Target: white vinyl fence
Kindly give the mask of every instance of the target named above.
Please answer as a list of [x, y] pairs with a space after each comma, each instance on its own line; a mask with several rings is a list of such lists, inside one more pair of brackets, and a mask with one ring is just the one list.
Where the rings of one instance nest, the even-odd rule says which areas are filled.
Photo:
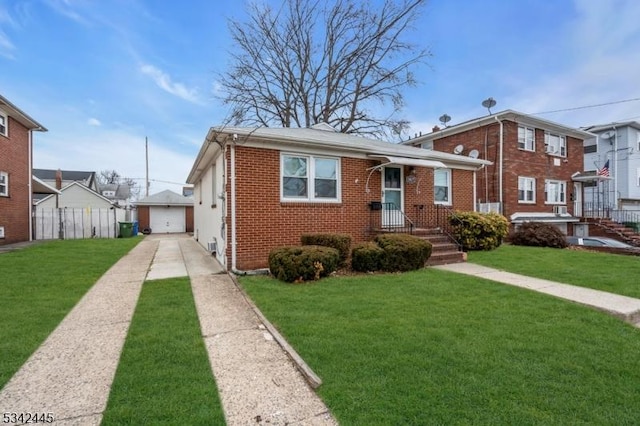
[[125, 220], [126, 211], [122, 209], [115, 209], [103, 208], [99, 209], [85, 208], [35, 208], [34, 213], [34, 228], [36, 240], [60, 239], [112, 238], [117, 238], [119, 231], [119, 222]]

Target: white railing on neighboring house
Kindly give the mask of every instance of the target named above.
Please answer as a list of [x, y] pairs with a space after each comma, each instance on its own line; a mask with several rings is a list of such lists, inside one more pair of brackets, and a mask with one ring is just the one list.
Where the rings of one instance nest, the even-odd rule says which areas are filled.
[[126, 212], [121, 209], [99, 208], [101, 209], [83, 208], [36, 208], [33, 213], [34, 239], [38, 240], [59, 239], [113, 238], [117, 238], [119, 231], [119, 222], [125, 220]]

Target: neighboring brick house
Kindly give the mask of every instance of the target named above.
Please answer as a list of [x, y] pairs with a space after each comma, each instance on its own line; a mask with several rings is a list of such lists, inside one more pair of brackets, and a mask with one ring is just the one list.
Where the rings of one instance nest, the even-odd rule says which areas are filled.
[[354, 243], [370, 239], [375, 228], [405, 227], [409, 222], [423, 226], [437, 226], [434, 207], [472, 211], [475, 205], [477, 170], [490, 165], [489, 161], [411, 147], [336, 132], [327, 125], [317, 125], [312, 128], [210, 128], [186, 182], [194, 185], [194, 238], [213, 253], [228, 270], [236, 271], [266, 268], [269, 250], [286, 245], [299, 245], [301, 234], [323, 232], [350, 234]]
[[553, 223], [566, 233], [573, 234], [573, 229], [567, 224], [578, 222], [582, 212], [582, 183], [572, 179], [583, 171], [583, 140], [593, 137], [591, 133], [511, 110], [507, 110], [441, 129], [437, 127], [430, 133], [402, 143], [433, 150], [486, 159], [493, 163], [478, 173], [478, 210], [483, 211], [494, 211], [502, 213], [515, 225], [528, 221], [542, 221]]
[[0, 96], [0, 245], [28, 241], [32, 238], [31, 226], [32, 198], [34, 183], [39, 187], [45, 187], [39, 182], [34, 182], [32, 175], [33, 131], [48, 131], [44, 127], [1, 95]]

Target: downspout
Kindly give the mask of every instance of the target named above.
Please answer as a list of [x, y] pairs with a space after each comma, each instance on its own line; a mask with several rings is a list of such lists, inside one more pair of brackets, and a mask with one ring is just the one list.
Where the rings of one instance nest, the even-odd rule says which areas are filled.
[[262, 269], [250, 271], [244, 271], [238, 270], [236, 266], [237, 262], [237, 252], [236, 229], [236, 180], [235, 157], [236, 142], [234, 137], [230, 149], [230, 168], [231, 216], [231, 272], [237, 275], [255, 275], [268, 274], [269, 270], [267, 269]]
[[29, 194], [28, 199], [28, 210], [29, 220], [28, 218], [29, 228], [28, 232], [29, 236], [29, 241], [33, 241], [33, 203], [32, 180], [33, 180], [32, 161], [32, 150], [33, 130], [29, 130], [28, 137], [28, 141], [29, 145], [28, 150], [28, 159], [29, 163], [28, 170], [28, 190]]
[[477, 170], [474, 170], [473, 173], [473, 211], [477, 213]]
[[504, 214], [503, 197], [503, 133], [504, 129], [503, 122], [496, 117], [498, 116], [494, 116], [495, 120], [499, 123], [500, 127], [499, 140], [499, 176], [498, 174], [499, 182], [499, 196], [500, 210], [502, 214]]

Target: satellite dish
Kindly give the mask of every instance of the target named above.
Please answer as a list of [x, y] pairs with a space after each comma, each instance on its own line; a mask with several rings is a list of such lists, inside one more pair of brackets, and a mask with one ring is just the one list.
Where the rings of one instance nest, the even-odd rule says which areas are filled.
[[453, 153], [456, 154], [461, 154], [463, 152], [464, 148], [465, 147], [461, 144], [459, 144], [453, 149]]
[[482, 106], [488, 109], [489, 114], [491, 114], [491, 108], [495, 106], [497, 102], [491, 97], [488, 98], [482, 102]]
[[439, 118], [440, 122], [446, 127], [448, 122], [452, 119], [451, 118], [449, 115], [445, 114], [444, 114], [440, 117]]
[[470, 151], [468, 155], [471, 158], [478, 158], [479, 154], [479, 151], [476, 149], [474, 149]]
[[611, 139], [614, 135], [615, 133], [613, 131], [609, 131], [604, 133], [601, 135], [601, 138], [606, 139]]

